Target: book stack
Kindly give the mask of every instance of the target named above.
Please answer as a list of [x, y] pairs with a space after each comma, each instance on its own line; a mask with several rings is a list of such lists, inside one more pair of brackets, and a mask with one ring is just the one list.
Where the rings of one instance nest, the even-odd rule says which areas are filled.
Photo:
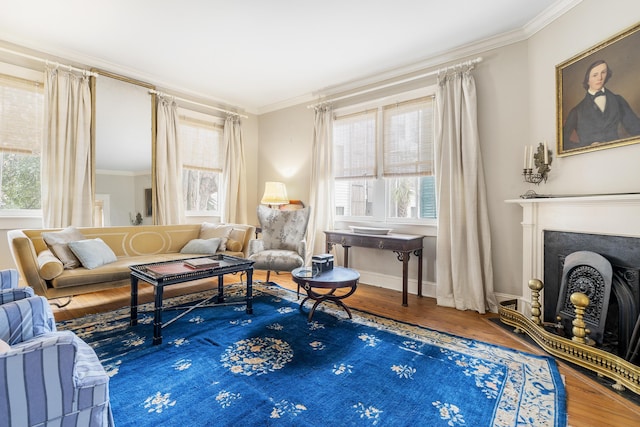
[[185, 260], [184, 263], [187, 266], [193, 268], [210, 268], [219, 266], [219, 262], [214, 260], [210, 258], [197, 258], [193, 259]]

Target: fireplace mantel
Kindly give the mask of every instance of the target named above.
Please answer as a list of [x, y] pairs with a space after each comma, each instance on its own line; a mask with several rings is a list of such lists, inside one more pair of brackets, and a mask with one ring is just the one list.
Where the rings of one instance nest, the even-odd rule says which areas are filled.
[[[523, 232], [522, 291], [518, 303], [518, 310], [529, 317], [531, 306], [531, 292], [528, 286], [528, 281], [533, 278], [543, 280], [544, 270], [544, 239], [543, 232], [547, 230], [633, 237], [640, 237], [640, 193], [628, 194], [604, 195], [563, 197], [545, 197], [526, 199], [517, 199], [507, 200], [506, 203], [518, 203], [523, 209], [522, 224]], [[540, 302], [544, 305], [544, 294]]]

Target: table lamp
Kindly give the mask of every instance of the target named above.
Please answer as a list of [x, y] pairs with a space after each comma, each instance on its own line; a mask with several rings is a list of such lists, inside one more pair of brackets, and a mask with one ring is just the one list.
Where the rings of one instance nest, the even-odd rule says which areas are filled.
[[289, 200], [285, 184], [280, 182], [265, 182], [265, 190], [262, 198], [261, 203], [269, 206], [269, 207], [287, 204], [289, 203]]

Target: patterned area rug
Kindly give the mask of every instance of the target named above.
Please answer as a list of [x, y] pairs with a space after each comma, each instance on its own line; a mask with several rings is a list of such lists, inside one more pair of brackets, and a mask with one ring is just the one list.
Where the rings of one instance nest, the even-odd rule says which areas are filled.
[[[59, 323], [59, 329], [71, 329], [93, 346], [111, 377], [110, 392], [116, 426], [300, 426], [332, 425], [349, 426], [566, 426], [565, 391], [554, 360], [550, 357], [533, 355], [408, 324], [353, 310], [353, 321], [331, 304], [322, 304], [308, 324], [306, 312], [301, 313], [295, 292], [277, 286], [255, 283], [254, 313], [248, 316], [243, 305], [202, 308], [192, 311], [163, 330], [163, 344], [152, 347], [152, 314], [141, 314], [138, 326], [128, 326], [129, 308]], [[166, 300], [165, 305], [175, 305], [204, 298], [206, 294], [200, 293]], [[225, 295], [238, 296], [244, 291], [243, 286], [225, 286]], [[167, 311], [165, 320], [173, 314]]]

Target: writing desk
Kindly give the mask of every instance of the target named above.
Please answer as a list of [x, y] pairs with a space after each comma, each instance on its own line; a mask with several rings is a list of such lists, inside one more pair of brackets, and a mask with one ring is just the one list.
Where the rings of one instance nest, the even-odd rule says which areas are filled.
[[326, 249], [329, 253], [335, 244], [340, 244], [344, 249], [344, 267], [348, 269], [348, 258], [349, 248], [353, 246], [393, 251], [397, 255], [397, 259], [402, 262], [402, 305], [407, 307], [408, 283], [408, 264], [412, 251], [418, 258], [418, 296], [422, 296], [422, 260], [423, 240], [424, 236], [416, 235], [400, 234], [390, 233], [385, 235], [365, 234], [344, 230], [342, 231], [324, 231], [326, 238]]

